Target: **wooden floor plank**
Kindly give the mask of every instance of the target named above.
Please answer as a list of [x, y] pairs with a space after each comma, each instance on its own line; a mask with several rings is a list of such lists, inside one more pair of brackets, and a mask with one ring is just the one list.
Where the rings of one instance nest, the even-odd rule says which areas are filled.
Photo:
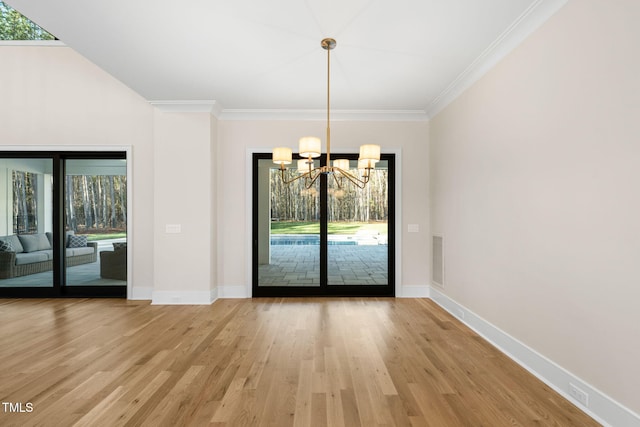
[[424, 299], [361, 298], [267, 298], [263, 299], [219, 300], [210, 306], [152, 306], [147, 302], [105, 299], [0, 300], [0, 398], [3, 402], [32, 403], [32, 413], [0, 412], [0, 426], [108, 425], [113, 426], [345, 426], [598, 426], [596, 422], [501, 353], [431, 301]]

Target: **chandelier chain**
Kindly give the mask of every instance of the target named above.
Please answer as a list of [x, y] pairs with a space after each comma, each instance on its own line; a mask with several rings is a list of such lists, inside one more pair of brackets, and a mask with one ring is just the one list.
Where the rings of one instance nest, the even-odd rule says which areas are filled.
[[331, 165], [330, 160], [330, 99], [330, 70], [331, 72], [330, 57], [331, 47], [330, 45], [326, 47], [327, 53], [327, 126], [326, 133], [327, 155], [327, 165]]

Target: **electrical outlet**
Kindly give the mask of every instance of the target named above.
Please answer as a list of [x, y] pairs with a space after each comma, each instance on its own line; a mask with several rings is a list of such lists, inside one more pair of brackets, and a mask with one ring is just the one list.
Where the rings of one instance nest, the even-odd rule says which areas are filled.
[[587, 393], [571, 383], [569, 383], [569, 395], [575, 399], [575, 400], [581, 404], [586, 407], [588, 407], [588, 393]]

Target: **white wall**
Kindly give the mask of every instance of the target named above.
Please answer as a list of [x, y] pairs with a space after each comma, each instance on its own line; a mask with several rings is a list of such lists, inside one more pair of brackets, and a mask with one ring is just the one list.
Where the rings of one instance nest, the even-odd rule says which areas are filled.
[[218, 282], [218, 231], [219, 227], [218, 200], [218, 172], [217, 174], [218, 148], [219, 144], [218, 137], [218, 121], [215, 117], [211, 117], [210, 124], [210, 163], [209, 161], [210, 196], [209, 200], [210, 204], [210, 227], [211, 231], [210, 240], [210, 252], [209, 266], [210, 270], [209, 275], [211, 281], [210, 286], [210, 293], [212, 298], [219, 297]]
[[[250, 268], [251, 258], [249, 241], [251, 230], [250, 178], [252, 174], [249, 151], [270, 153], [274, 146], [288, 145], [296, 152], [298, 137], [315, 134], [324, 140], [326, 123], [322, 121], [289, 121], [227, 120], [219, 122], [219, 207], [220, 221], [218, 257], [219, 261], [218, 282], [225, 290], [225, 294], [246, 296], [251, 284]], [[425, 164], [428, 154], [428, 122], [354, 122], [339, 121], [331, 123], [332, 137], [332, 152], [357, 151], [360, 144], [367, 143], [381, 144], [383, 150], [397, 150], [399, 154], [397, 169], [401, 183], [400, 203], [397, 207], [397, 219], [402, 226], [400, 256], [396, 261], [401, 274], [401, 288], [397, 295], [401, 296], [409, 292], [421, 292], [425, 295], [429, 276], [427, 236], [429, 235], [428, 198], [423, 196], [428, 189], [428, 172]], [[406, 227], [408, 223], [420, 225], [420, 233], [406, 233]]]
[[432, 211], [432, 230], [445, 236], [445, 294], [632, 410], [639, 412], [640, 356], [640, 189], [640, 56], [638, 52], [640, 3], [635, 0], [583, 0], [570, 2], [491, 71], [430, 122]]
[[[209, 303], [216, 297], [211, 292], [215, 282], [212, 276], [211, 265], [215, 265], [212, 240], [215, 215], [211, 210], [214, 206], [215, 190], [212, 186], [212, 146], [212, 120], [216, 120], [208, 113], [169, 113], [156, 110], [154, 117], [155, 146], [154, 151], [154, 228], [155, 232], [154, 245], [154, 280], [153, 303]], [[178, 233], [167, 230], [167, 226], [180, 228]]]
[[133, 254], [134, 265], [133, 274], [134, 294], [153, 288], [154, 279], [153, 258], [153, 109], [144, 99], [68, 47], [0, 46], [0, 146], [60, 146], [132, 147], [134, 198], [129, 201], [133, 216], [134, 239]]
[[[272, 147], [286, 143], [295, 147], [300, 136], [310, 134], [324, 136], [325, 121], [218, 121], [208, 113], [168, 113], [157, 110], [129, 89], [67, 47], [36, 47], [0, 46], [0, 81], [11, 83], [0, 85], [1, 145], [132, 147], [133, 191], [133, 296], [167, 303], [204, 302], [216, 296], [249, 296], [251, 263], [248, 225], [251, 213], [247, 180], [251, 175], [249, 147], [268, 152]], [[428, 175], [424, 163], [427, 159], [428, 122], [345, 122], [332, 122], [334, 152], [354, 150], [362, 143], [379, 143], [384, 149], [397, 151], [400, 189], [397, 220], [402, 226], [398, 251], [397, 266], [401, 276], [399, 295], [427, 294], [428, 262], [428, 199], [420, 196], [428, 187]], [[179, 234], [166, 234], [166, 224], [182, 226]], [[406, 224], [419, 224], [420, 233], [406, 233]], [[225, 287], [217, 289], [218, 282]]]

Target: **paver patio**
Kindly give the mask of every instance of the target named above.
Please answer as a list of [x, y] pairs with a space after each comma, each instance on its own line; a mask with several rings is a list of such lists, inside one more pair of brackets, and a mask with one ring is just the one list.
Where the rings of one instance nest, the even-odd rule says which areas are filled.
[[[330, 285], [386, 285], [388, 281], [388, 245], [328, 245], [328, 281]], [[269, 265], [259, 265], [259, 286], [320, 286], [320, 245], [271, 245], [271, 261]]]

